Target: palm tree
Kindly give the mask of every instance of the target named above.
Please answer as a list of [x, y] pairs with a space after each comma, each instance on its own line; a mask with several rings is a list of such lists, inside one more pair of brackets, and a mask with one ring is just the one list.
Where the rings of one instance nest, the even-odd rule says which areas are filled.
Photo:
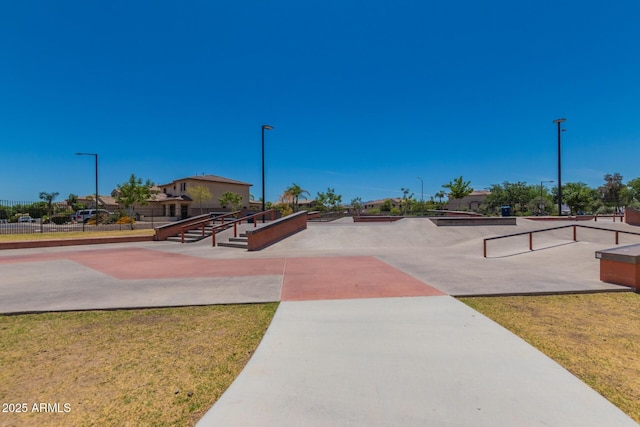
[[439, 203], [440, 208], [442, 205], [442, 200], [446, 195], [446, 193], [442, 190], [434, 194], [436, 198], [437, 196]]
[[39, 197], [39, 198], [47, 203], [48, 210], [49, 220], [51, 220], [53, 208], [53, 200], [60, 194], [57, 192], [48, 193], [46, 192], [40, 192]]
[[285, 194], [286, 193], [293, 198], [294, 211], [297, 211], [299, 207], [299, 198], [302, 198], [307, 201], [307, 197], [304, 195], [310, 195], [309, 191], [305, 190], [295, 183], [293, 183], [290, 187], [285, 190]]

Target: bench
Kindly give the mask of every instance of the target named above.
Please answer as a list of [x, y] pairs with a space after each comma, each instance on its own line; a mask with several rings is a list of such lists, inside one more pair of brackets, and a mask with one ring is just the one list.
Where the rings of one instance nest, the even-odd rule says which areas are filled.
[[600, 280], [609, 283], [631, 287], [640, 293], [640, 244], [626, 246], [598, 251], [596, 251], [595, 257], [600, 260]]

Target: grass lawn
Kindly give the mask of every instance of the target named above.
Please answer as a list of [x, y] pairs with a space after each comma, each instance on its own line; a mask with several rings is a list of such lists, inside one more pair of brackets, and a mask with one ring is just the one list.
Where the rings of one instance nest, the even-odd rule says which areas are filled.
[[460, 300], [513, 332], [549, 356], [616, 405], [636, 421], [640, 423], [640, 294], [628, 293], [600, 293], [573, 295], [464, 298]]
[[[157, 309], [52, 313], [0, 317], [0, 402], [14, 413], [0, 412], [0, 426], [83, 426], [128, 425], [179, 426], [194, 425], [228, 387], [245, 365], [259, 343], [275, 312], [277, 303]], [[37, 412], [41, 403], [49, 403], [56, 413]], [[26, 413], [15, 413], [16, 405], [25, 404]]]

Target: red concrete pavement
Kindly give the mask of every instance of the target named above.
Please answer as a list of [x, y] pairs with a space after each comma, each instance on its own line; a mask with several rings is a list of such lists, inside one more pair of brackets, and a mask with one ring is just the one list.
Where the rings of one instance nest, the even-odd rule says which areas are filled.
[[445, 295], [444, 293], [373, 257], [365, 256], [290, 258], [209, 259], [140, 248], [103, 249], [67, 252], [17, 255], [0, 257], [0, 264], [23, 262], [35, 262], [65, 259], [73, 261], [119, 280], [251, 276], [278, 275], [283, 277], [281, 300], [288, 301], [421, 296]]

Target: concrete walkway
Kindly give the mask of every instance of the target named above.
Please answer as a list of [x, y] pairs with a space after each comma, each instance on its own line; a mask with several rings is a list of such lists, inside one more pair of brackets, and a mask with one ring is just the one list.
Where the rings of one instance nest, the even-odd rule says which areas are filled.
[[[636, 426], [635, 422], [563, 368], [503, 328], [454, 299], [451, 295], [624, 290], [598, 281], [595, 251], [613, 246], [605, 232], [583, 236], [590, 240], [573, 243], [569, 232], [549, 234], [536, 240], [536, 251], [527, 254], [528, 243], [514, 239], [493, 244], [486, 259], [482, 255], [482, 237], [550, 227], [546, 224], [523, 220], [510, 227], [436, 227], [429, 220], [417, 219], [388, 224], [356, 224], [344, 221], [328, 224], [310, 224], [309, 229], [256, 254], [230, 248], [211, 248], [209, 241], [186, 245], [162, 242], [2, 251], [0, 255], [0, 311], [6, 313], [55, 310], [282, 301], [263, 340], [245, 369], [198, 425], [205, 426], [231, 425], [254, 426], [397, 426]], [[624, 224], [600, 223], [596, 225], [619, 229], [630, 229]]]

